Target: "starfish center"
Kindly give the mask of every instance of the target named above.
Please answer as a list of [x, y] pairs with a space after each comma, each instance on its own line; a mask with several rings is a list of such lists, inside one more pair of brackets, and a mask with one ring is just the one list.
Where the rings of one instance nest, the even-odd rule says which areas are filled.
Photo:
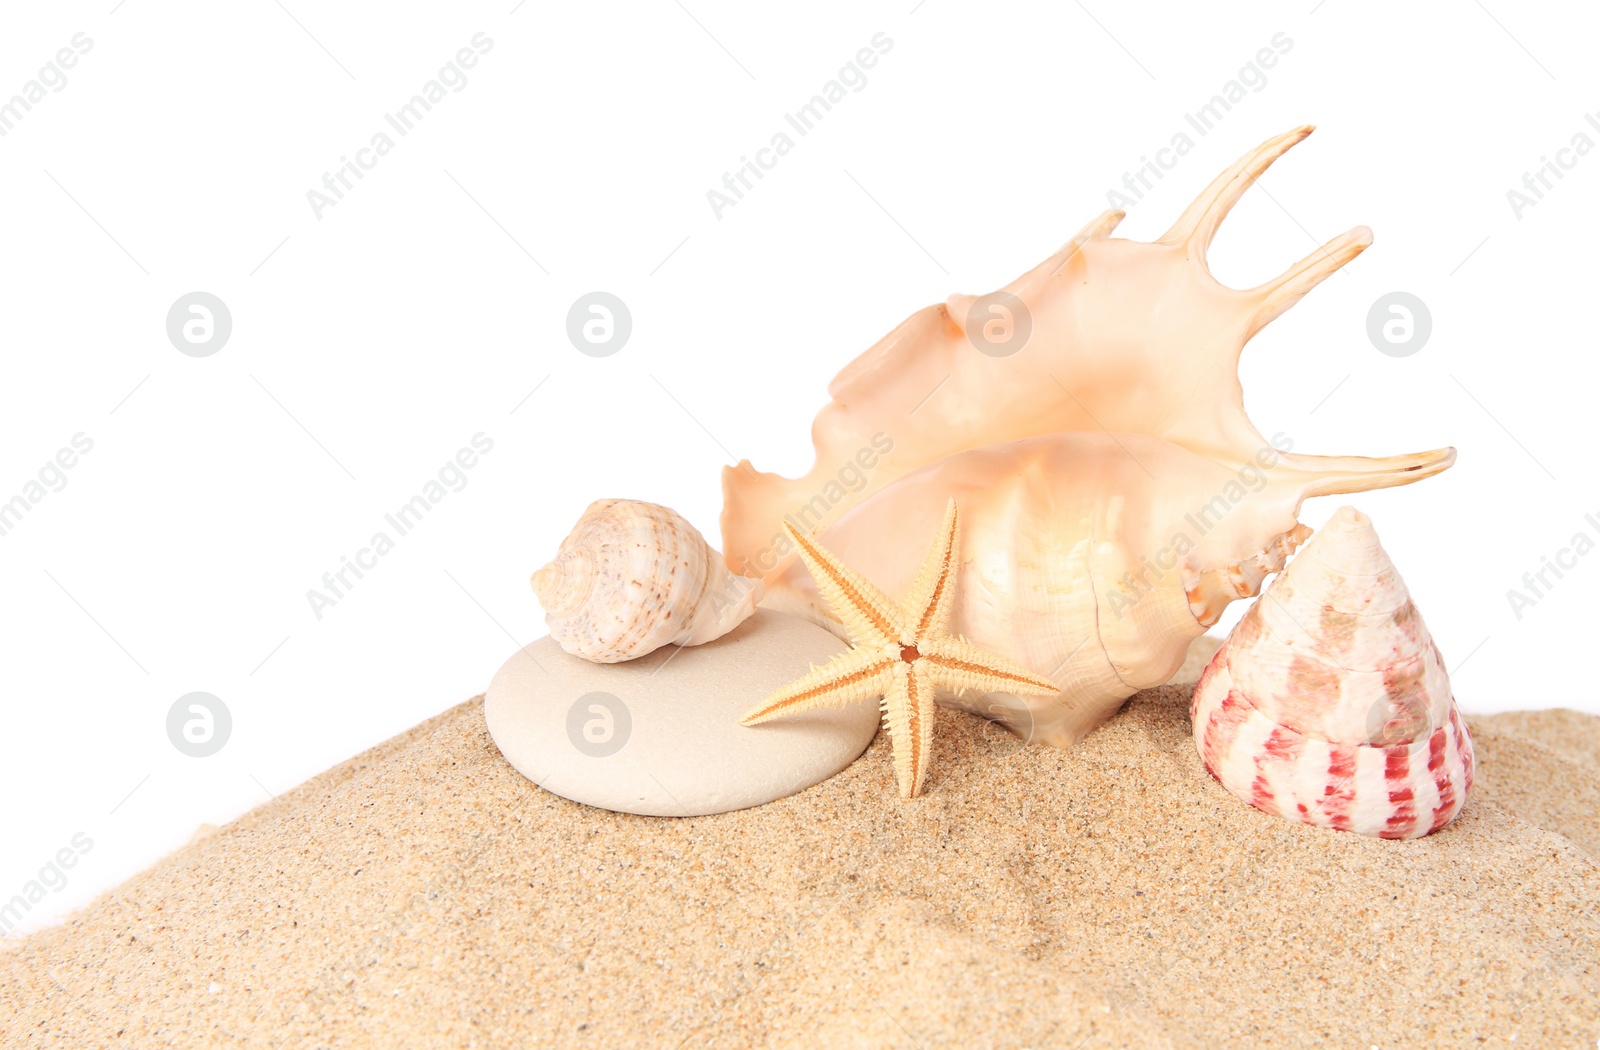
[[911, 663], [918, 659], [921, 655], [915, 645], [902, 645], [900, 654], [901, 658], [904, 662]]

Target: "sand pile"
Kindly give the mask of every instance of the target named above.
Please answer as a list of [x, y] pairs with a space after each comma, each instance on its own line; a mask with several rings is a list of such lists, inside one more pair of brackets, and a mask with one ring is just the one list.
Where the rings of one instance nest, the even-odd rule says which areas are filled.
[[1457, 823], [1427, 840], [1393, 843], [1290, 824], [1244, 807], [1206, 776], [1189, 737], [1186, 686], [1147, 692], [1073, 751], [1023, 746], [969, 715], [943, 714], [926, 797], [900, 803], [884, 737], [846, 772], [800, 795], [745, 812], [681, 820], [624, 816], [581, 807], [536, 789], [504, 764], [485, 731], [479, 701], [468, 702], [313, 780], [132, 879], [59, 928], [37, 933], [0, 958], [0, 1044], [9, 1047], [885, 1047], [1370, 1047], [1492, 1045], [1593, 1046], [1600, 1033], [1600, 825], [1589, 771], [1600, 758], [1600, 718], [1554, 713], [1473, 719], [1481, 786]]

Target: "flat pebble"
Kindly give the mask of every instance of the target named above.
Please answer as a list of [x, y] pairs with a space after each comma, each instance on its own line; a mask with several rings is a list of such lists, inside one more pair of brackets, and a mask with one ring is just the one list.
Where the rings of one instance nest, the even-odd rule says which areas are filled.
[[567, 654], [548, 636], [520, 649], [496, 674], [484, 698], [484, 717], [491, 736], [511, 765], [533, 782], [567, 799], [615, 811], [656, 816], [696, 816], [746, 808], [794, 794], [839, 772], [860, 756], [874, 737], [879, 721], [878, 705], [866, 703], [808, 712], [750, 728], [739, 724], [742, 714], [769, 694], [847, 648], [841, 639], [797, 616], [762, 609], [725, 637], [695, 647], [668, 646], [634, 661], [601, 665]]

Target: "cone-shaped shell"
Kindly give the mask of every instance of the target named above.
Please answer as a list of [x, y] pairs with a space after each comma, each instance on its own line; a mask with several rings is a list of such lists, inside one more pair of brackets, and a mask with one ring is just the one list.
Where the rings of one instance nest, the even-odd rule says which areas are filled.
[[760, 581], [730, 574], [720, 555], [687, 520], [668, 508], [646, 502], [608, 499], [591, 503], [562, 545], [555, 559], [532, 575], [532, 585], [544, 609], [552, 637], [567, 652], [598, 663], [614, 663], [641, 657], [667, 644], [696, 645], [721, 637], [751, 615], [764, 590]]
[[1305, 823], [1389, 838], [1415, 838], [1440, 829], [1459, 812], [1473, 781], [1474, 759], [1470, 737], [1457, 711], [1442, 658], [1366, 515], [1346, 506], [1311, 540], [1241, 620], [1203, 674], [1191, 704], [1194, 737], [1207, 770], [1231, 793], [1261, 810]]

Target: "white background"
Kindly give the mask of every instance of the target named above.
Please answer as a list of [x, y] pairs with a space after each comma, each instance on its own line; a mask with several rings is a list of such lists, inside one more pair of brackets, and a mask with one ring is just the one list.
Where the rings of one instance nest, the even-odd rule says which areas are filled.
[[[0, 500], [11, 498], [79, 431], [95, 446], [0, 544], [4, 686], [0, 900], [11, 897], [78, 831], [95, 844], [28, 922], [62, 914], [183, 842], [201, 822], [222, 823], [339, 761], [479, 692], [515, 646], [543, 632], [527, 580], [592, 498], [621, 495], [675, 505], [715, 539], [722, 465], [743, 456], [793, 475], [810, 465], [809, 424], [832, 374], [913, 310], [957, 292], [990, 292], [1048, 255], [1106, 204], [1106, 192], [1181, 130], [1197, 145], [1131, 212], [1119, 235], [1154, 239], [1212, 176], [1266, 136], [1309, 121], [1321, 130], [1270, 171], [1227, 220], [1211, 258], [1224, 282], [1253, 286], [1356, 223], [1374, 227], [1377, 244], [1253, 341], [1241, 365], [1249, 410], [1263, 433], [1289, 432], [1302, 453], [1389, 454], [1455, 444], [1459, 466], [1418, 486], [1359, 496], [1420, 603], [1468, 712], [1563, 705], [1600, 711], [1588, 669], [1600, 556], [1589, 557], [1518, 621], [1505, 594], [1600, 511], [1593, 467], [1595, 237], [1600, 156], [1585, 156], [1540, 204], [1516, 216], [1505, 194], [1581, 130], [1600, 102], [1595, 16], [1576, 5], [1436, 3], [1165, 4], [857, 3], [776, 8], [711, 0], [617, 4], [288, 5], [105, 1], [10, 7], [0, 39], [0, 98], [18, 89], [79, 31], [94, 42], [67, 78], [0, 141]], [[319, 622], [305, 597], [480, 430], [495, 444], [454, 493]], [[705, 196], [880, 31], [893, 50], [742, 202], [717, 218]], [[306, 196], [479, 31], [494, 43], [475, 69], [339, 203], [316, 218]], [[635, 329], [622, 353], [595, 360], [568, 343], [564, 318], [576, 296], [599, 288], [628, 302]], [[1420, 295], [1434, 316], [1430, 343], [1404, 360], [1378, 354], [1364, 333], [1368, 306], [1394, 289]], [[164, 331], [169, 306], [194, 289], [218, 294], [232, 310], [232, 338], [214, 357], [181, 356]], [[234, 720], [227, 747], [209, 759], [180, 755], [164, 729], [174, 699], [196, 689], [222, 697]], [[1208, 136], [1196, 137], [1185, 121], [1281, 31], [1294, 46]], [[1317, 499], [1303, 517], [1316, 527], [1340, 502]]]

